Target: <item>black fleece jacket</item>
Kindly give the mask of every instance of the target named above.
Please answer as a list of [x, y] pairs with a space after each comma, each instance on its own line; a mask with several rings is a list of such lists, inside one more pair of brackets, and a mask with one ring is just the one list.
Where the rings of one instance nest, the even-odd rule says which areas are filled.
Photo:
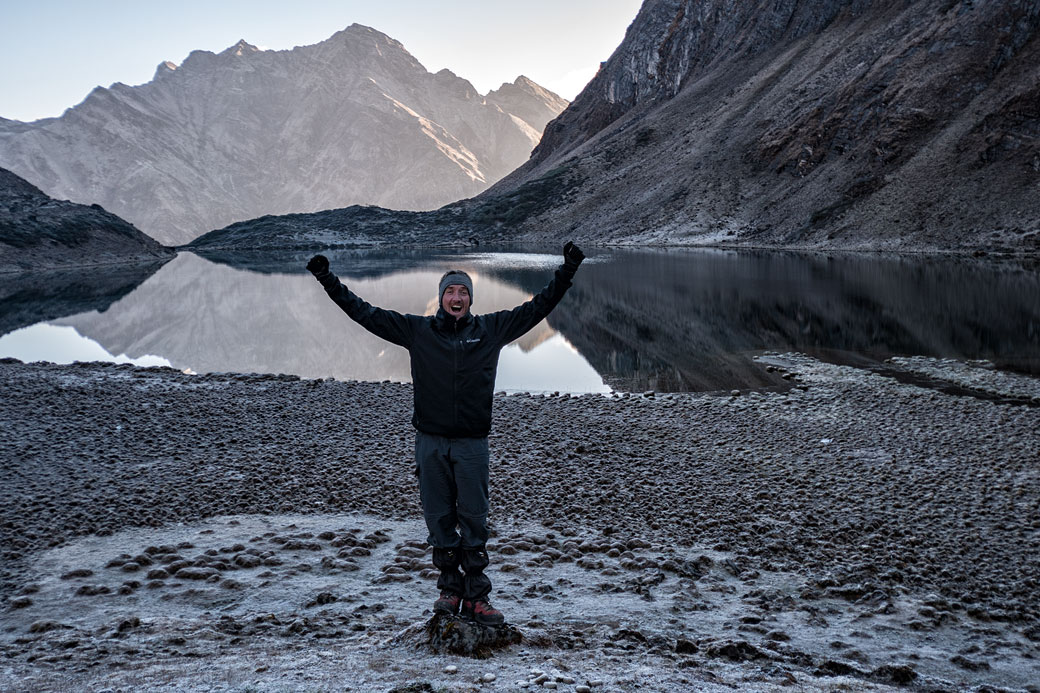
[[372, 306], [351, 292], [329, 270], [315, 275], [328, 294], [350, 317], [372, 333], [409, 350], [414, 391], [413, 426], [421, 432], [452, 438], [488, 436], [491, 426], [494, 386], [500, 350], [507, 344], [523, 335], [549, 314], [570, 286], [573, 274], [561, 265], [548, 285], [535, 297], [514, 309], [479, 315], [469, 313], [457, 320], [440, 308], [435, 316], [404, 314]]

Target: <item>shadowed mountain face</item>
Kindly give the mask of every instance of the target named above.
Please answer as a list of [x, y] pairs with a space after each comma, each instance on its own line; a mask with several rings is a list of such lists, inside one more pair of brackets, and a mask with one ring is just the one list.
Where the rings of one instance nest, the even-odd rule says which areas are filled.
[[0, 162], [54, 196], [105, 206], [167, 245], [182, 244], [209, 230], [264, 215], [314, 211], [362, 203], [407, 210], [431, 209], [480, 192], [526, 160], [546, 125], [567, 103], [523, 76], [482, 98], [469, 82], [445, 70], [432, 75], [396, 41], [370, 28], [354, 25], [321, 43], [285, 51], [263, 51], [242, 41], [218, 54], [196, 50], [180, 65], [162, 63], [151, 82], [134, 88], [121, 84], [95, 89], [84, 101], [58, 118], [26, 123], [0, 120]]
[[81, 266], [131, 262], [155, 263], [172, 257], [173, 251], [160, 245], [125, 221], [96, 205], [86, 206], [52, 198], [10, 171], [0, 168], [0, 273], [71, 266]]
[[567, 111], [549, 125], [530, 162], [479, 198], [487, 203], [562, 168], [574, 185], [509, 231], [514, 236], [560, 239], [575, 228], [587, 239], [641, 243], [737, 243], [864, 248], [1040, 248], [1040, 6], [1035, 2], [788, 0], [766, 3], [733, 3], [726, 0], [647, 0], [619, 48]]

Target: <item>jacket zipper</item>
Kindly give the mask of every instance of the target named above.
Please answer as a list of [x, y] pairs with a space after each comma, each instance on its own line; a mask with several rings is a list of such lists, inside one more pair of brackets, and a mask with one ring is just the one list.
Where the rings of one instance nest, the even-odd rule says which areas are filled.
[[453, 343], [454, 367], [453, 374], [453, 398], [454, 426], [457, 431], [459, 424], [458, 389], [459, 369], [459, 348], [460, 344], [458, 334], [458, 320], [455, 320], [453, 327], [454, 336]]

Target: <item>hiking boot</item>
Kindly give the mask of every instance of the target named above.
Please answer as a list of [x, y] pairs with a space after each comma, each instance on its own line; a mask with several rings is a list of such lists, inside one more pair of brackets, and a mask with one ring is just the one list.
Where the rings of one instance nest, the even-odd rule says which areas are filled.
[[504, 623], [504, 615], [498, 610], [493, 608], [487, 599], [478, 599], [476, 600], [463, 600], [461, 610], [461, 615], [483, 625], [499, 625]]
[[435, 602], [433, 608], [434, 613], [439, 613], [447, 615], [455, 615], [459, 612], [461, 597], [458, 595], [450, 593], [443, 593]]

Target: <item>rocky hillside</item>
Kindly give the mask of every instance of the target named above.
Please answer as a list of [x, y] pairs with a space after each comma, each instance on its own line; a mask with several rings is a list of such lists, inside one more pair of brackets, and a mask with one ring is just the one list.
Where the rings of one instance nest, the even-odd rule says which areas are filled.
[[174, 251], [159, 244], [122, 219], [96, 205], [87, 206], [52, 198], [10, 171], [0, 168], [0, 272], [132, 262], [164, 261], [172, 257]]
[[643, 243], [720, 243], [867, 248], [1040, 248], [1040, 2], [801, 0], [735, 4], [724, 0], [647, 0], [622, 44], [572, 105], [548, 127], [530, 162], [480, 198], [485, 202], [553, 172], [573, 182], [565, 196], [500, 235], [561, 238], [573, 229], [589, 240]]
[[57, 197], [104, 205], [165, 244], [182, 244], [211, 229], [264, 215], [315, 211], [355, 204], [374, 204], [393, 209], [424, 210], [475, 195], [527, 160], [545, 125], [568, 104], [523, 76], [484, 97], [467, 81], [446, 70], [431, 75], [398, 41], [367, 27], [353, 25], [321, 43], [285, 51], [263, 51], [243, 41], [218, 54], [195, 50], [179, 65], [160, 63], [152, 82], [134, 87], [121, 84], [95, 89], [84, 101], [58, 118], [25, 123], [0, 119], [0, 163]]
[[647, 0], [619, 47], [573, 104], [548, 126], [529, 162], [477, 197], [410, 218], [383, 210], [359, 209], [239, 226], [199, 240], [213, 247], [338, 244], [354, 245], [394, 238], [395, 242], [555, 242], [574, 237], [591, 244], [730, 245], [817, 248], [1040, 252], [1040, 2], [801, 0], [735, 4], [724, 0]]

